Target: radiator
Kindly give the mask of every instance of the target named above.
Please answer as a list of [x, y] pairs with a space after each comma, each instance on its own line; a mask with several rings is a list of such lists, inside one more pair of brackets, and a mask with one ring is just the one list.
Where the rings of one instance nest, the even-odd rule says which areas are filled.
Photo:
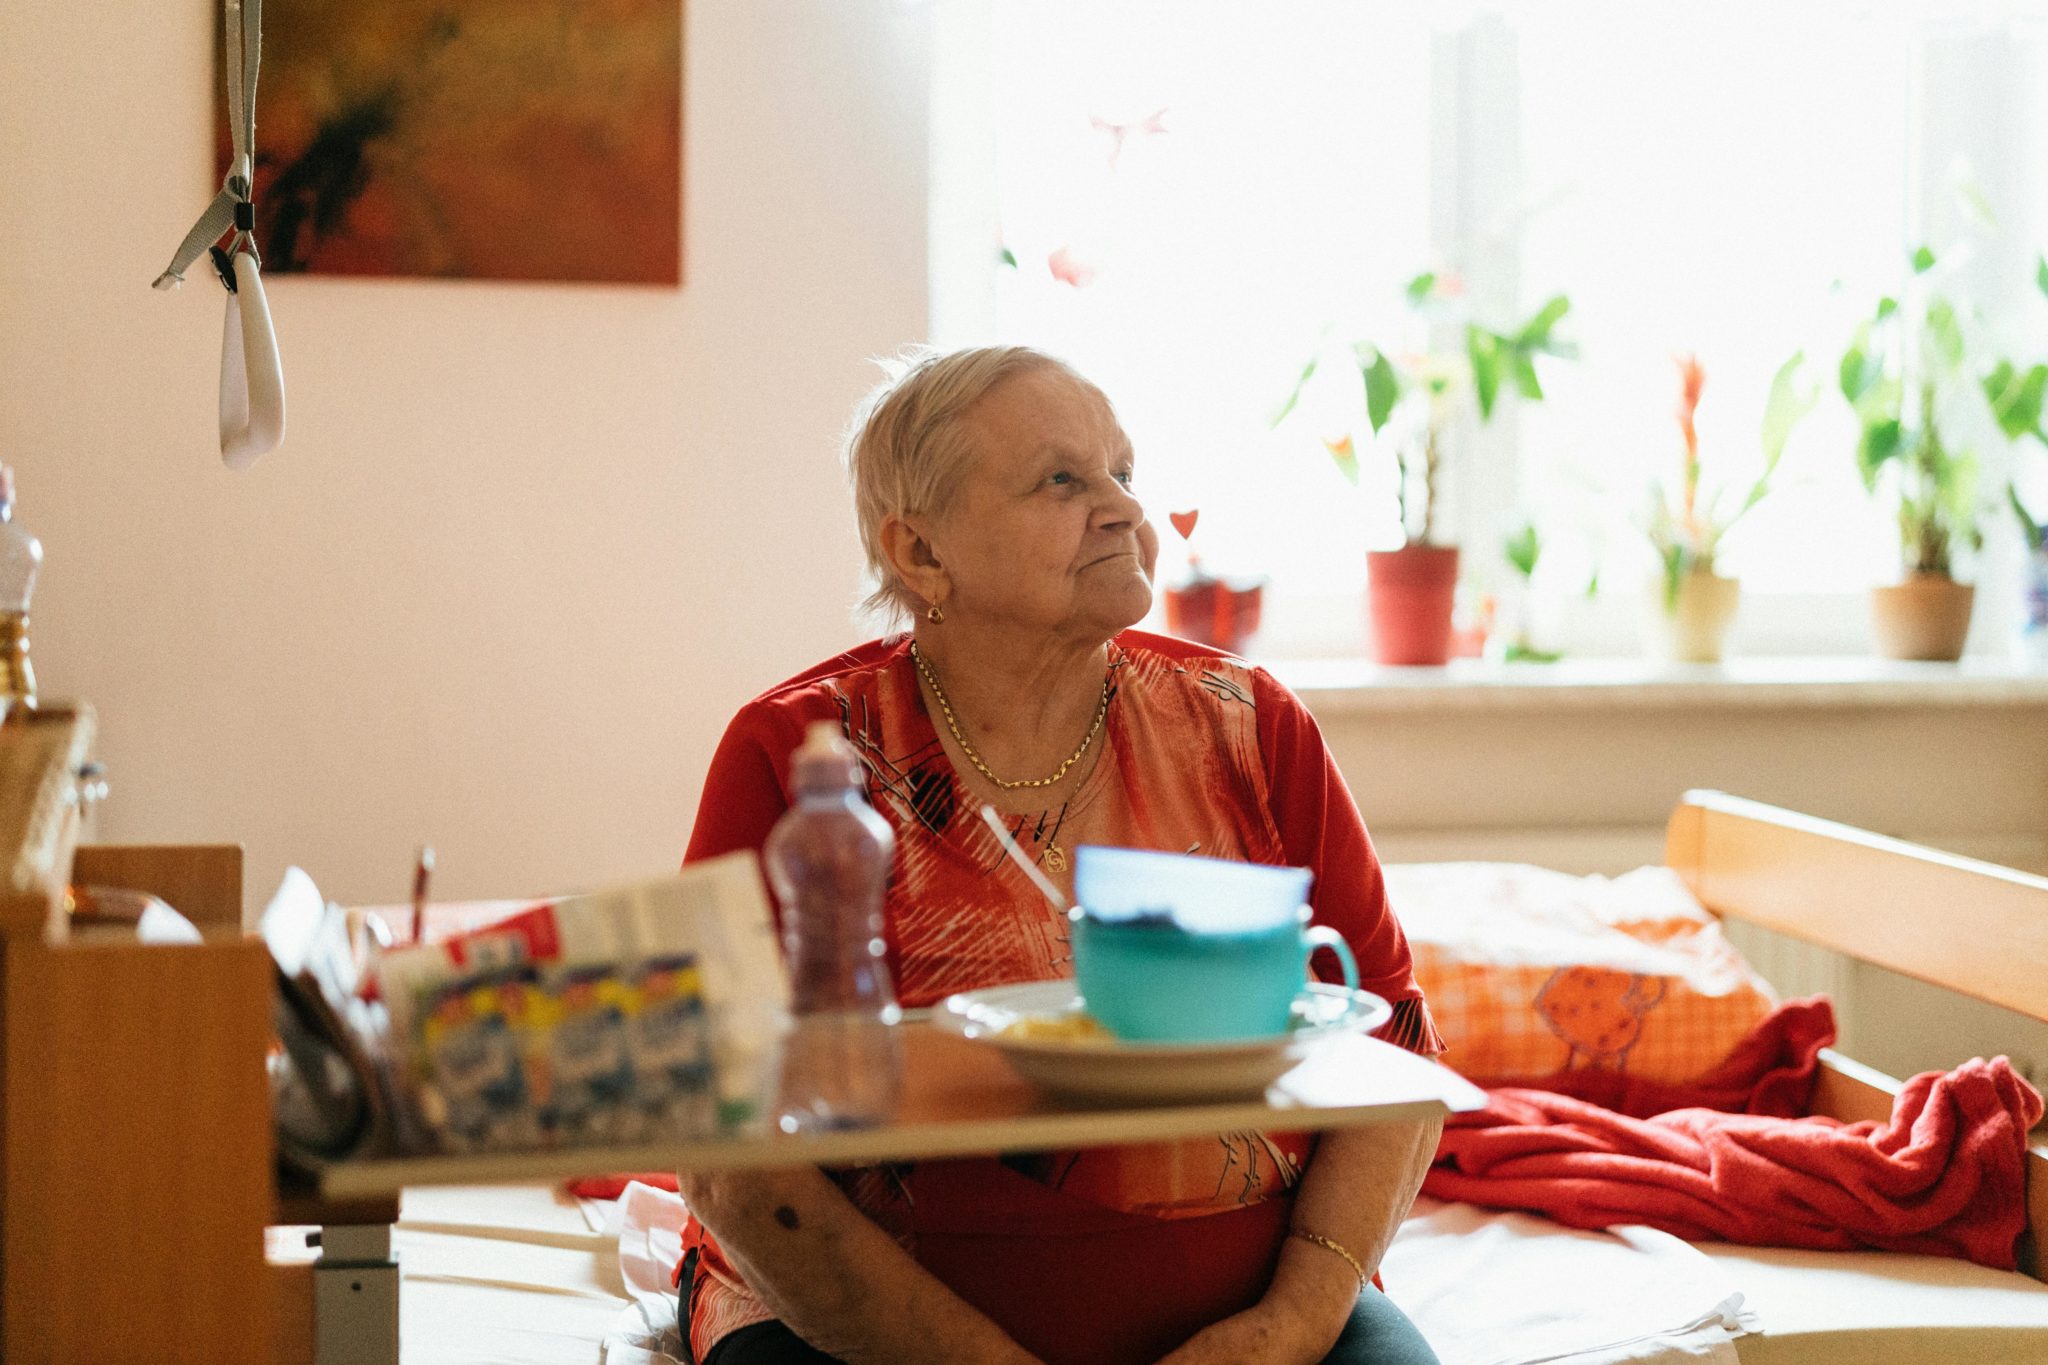
[[1855, 963], [1843, 954], [1746, 923], [1723, 920], [1726, 936], [1784, 1000], [1824, 993], [1833, 1000], [1837, 1021], [1839, 1048], [1859, 1057], [1857, 989], [1860, 974]]

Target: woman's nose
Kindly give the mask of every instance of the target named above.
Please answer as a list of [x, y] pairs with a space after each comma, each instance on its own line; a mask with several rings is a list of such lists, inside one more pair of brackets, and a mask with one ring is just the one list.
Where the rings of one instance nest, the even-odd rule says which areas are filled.
[[1142, 504], [1124, 483], [1115, 478], [1108, 481], [1108, 491], [1099, 502], [1096, 520], [1105, 529], [1137, 524], [1145, 520], [1145, 512]]

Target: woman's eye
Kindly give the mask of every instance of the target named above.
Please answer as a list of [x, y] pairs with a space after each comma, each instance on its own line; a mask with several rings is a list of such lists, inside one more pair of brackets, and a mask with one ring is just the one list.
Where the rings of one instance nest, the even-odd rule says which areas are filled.
[[1072, 474], [1066, 471], [1058, 471], [1049, 476], [1047, 481], [1050, 486], [1067, 486], [1074, 481]]
[[1134, 471], [1125, 470], [1120, 472], [1115, 476], [1120, 484], [1126, 489], [1131, 488], [1134, 482]]

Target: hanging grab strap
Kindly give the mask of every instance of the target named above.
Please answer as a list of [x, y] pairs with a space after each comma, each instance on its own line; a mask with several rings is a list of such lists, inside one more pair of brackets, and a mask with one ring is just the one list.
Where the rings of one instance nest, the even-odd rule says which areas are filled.
[[243, 470], [282, 441], [285, 417], [283, 381], [276, 339], [260, 275], [261, 258], [254, 239], [253, 180], [254, 109], [261, 47], [261, 0], [224, 0], [225, 44], [232, 161], [221, 188], [178, 247], [169, 267], [153, 283], [157, 290], [169, 290], [182, 283], [185, 273], [204, 251], [229, 294], [224, 322], [219, 411], [222, 460], [231, 468]]

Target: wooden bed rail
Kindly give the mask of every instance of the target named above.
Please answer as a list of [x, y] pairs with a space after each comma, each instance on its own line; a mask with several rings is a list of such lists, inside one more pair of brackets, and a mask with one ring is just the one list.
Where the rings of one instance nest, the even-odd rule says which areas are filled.
[[1700, 901], [1716, 914], [1754, 924], [2017, 1012], [2035, 1020], [2048, 1022], [2048, 878], [1957, 856], [1717, 792], [1693, 791], [1682, 797], [1667, 826], [1666, 864], [1681, 874]]
[[[1690, 791], [1680, 800], [1668, 823], [1666, 858], [1706, 908], [2043, 1021], [2048, 1016], [2048, 879], [1947, 853], [1714, 791]], [[1827, 1049], [1813, 1099], [1812, 1112], [1851, 1122], [1888, 1119], [1899, 1081]], [[2048, 1283], [2040, 1245], [2048, 1233], [2048, 1143], [2035, 1143], [2027, 1156], [2027, 1235], [2021, 1247], [2021, 1270]]]

